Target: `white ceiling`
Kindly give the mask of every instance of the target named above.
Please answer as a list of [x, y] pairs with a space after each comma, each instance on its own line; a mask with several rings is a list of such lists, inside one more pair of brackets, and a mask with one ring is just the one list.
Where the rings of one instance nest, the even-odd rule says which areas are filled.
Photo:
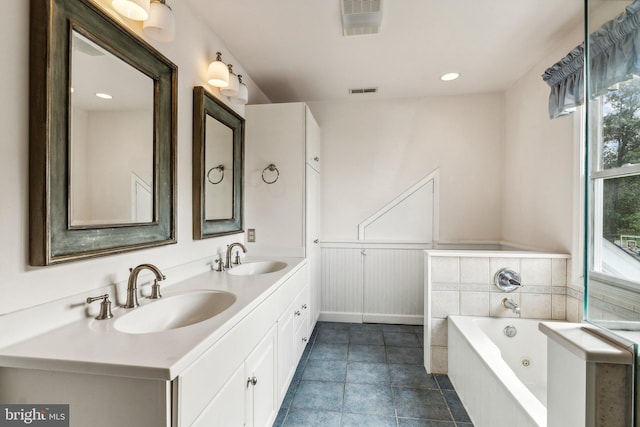
[[[340, 100], [351, 96], [389, 98], [484, 92], [507, 89], [555, 46], [562, 35], [580, 24], [583, 17], [583, 0], [384, 0], [381, 33], [374, 35], [343, 37], [342, 32], [339, 0], [186, 0], [198, 15], [203, 17], [254, 81], [273, 102]], [[348, 95], [349, 88], [378, 87], [379, 94]], [[460, 72], [460, 80], [446, 83], [439, 80], [440, 75], [453, 71]]]

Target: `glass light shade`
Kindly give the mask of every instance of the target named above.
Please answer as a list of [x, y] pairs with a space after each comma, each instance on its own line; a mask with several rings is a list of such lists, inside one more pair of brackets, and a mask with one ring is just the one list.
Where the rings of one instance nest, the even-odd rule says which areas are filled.
[[139, 21], [143, 21], [149, 18], [150, 0], [112, 0], [112, 7], [121, 15], [129, 19]]
[[229, 76], [229, 82], [228, 86], [220, 90], [221, 94], [231, 98], [237, 96], [239, 92], [239, 80], [237, 76], [233, 73], [232, 69], [232, 65], [228, 64]]
[[216, 60], [209, 65], [208, 70], [208, 83], [212, 86], [222, 88], [229, 86], [229, 71], [227, 65], [221, 61], [221, 54], [218, 52]]
[[231, 103], [236, 104], [244, 105], [248, 103], [248, 89], [245, 83], [242, 82], [242, 76], [238, 74], [239, 86], [238, 94], [237, 96], [230, 99]]
[[170, 8], [165, 4], [159, 1], [151, 3], [149, 13], [149, 19], [143, 22], [143, 27], [144, 33], [152, 39], [162, 42], [169, 42], [173, 41], [175, 33], [175, 18]]

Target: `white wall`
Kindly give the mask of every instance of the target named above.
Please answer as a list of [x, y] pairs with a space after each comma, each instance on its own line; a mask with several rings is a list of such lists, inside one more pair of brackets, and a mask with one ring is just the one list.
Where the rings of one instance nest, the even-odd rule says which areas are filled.
[[[192, 87], [198, 85], [206, 86], [207, 65], [215, 56], [215, 51], [220, 50], [226, 60], [234, 64], [234, 70], [243, 71], [241, 67], [214, 33], [198, 20], [182, 1], [170, 2], [177, 19], [177, 37], [173, 43], [165, 44], [149, 41], [179, 67], [178, 78], [177, 227], [178, 244], [146, 250], [47, 267], [29, 267], [28, 262], [28, 130], [29, 123], [28, 104], [29, 1], [6, 2], [4, 12], [0, 16], [0, 26], [3, 36], [0, 45], [0, 55], [4, 59], [0, 91], [2, 98], [0, 109], [0, 128], [3, 134], [0, 140], [0, 194], [2, 198], [0, 205], [0, 271], [2, 275], [0, 282], [0, 315], [61, 298], [90, 291], [108, 285], [125, 281], [128, 275], [128, 268], [144, 262], [151, 262], [164, 270], [210, 256], [223, 249], [228, 241], [244, 240], [242, 235], [199, 241], [192, 241], [191, 205]], [[269, 102], [247, 75], [246, 81], [248, 85], [252, 102]], [[244, 115], [244, 107], [231, 105], [239, 114]], [[136, 31], [140, 33], [140, 25], [136, 24]]]
[[[504, 143], [505, 160], [504, 167], [505, 173], [503, 207], [503, 237], [505, 241], [531, 247], [571, 254], [574, 237], [574, 222], [578, 221], [582, 211], [574, 211], [574, 192], [577, 191], [575, 178], [579, 172], [578, 156], [574, 155], [579, 148], [576, 144], [574, 114], [551, 120], [548, 115], [549, 86], [540, 78], [544, 71], [567, 54], [583, 40], [581, 22], [574, 30], [549, 41], [549, 45], [557, 48], [515, 84], [506, 94], [506, 137]], [[573, 254], [579, 259], [582, 254]]]
[[310, 107], [322, 130], [322, 156], [326, 166], [322, 173], [322, 192], [323, 241], [357, 240], [358, 224], [377, 211], [437, 168], [440, 168], [440, 241], [499, 241], [502, 236], [502, 204], [504, 109], [503, 94], [489, 93], [476, 95], [385, 100], [369, 100], [346, 102], [322, 102], [310, 103]]

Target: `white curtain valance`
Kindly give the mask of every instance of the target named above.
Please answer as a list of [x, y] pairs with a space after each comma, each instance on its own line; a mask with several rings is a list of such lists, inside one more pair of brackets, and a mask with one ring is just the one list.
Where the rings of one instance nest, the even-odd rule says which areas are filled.
[[[591, 96], [598, 96], [602, 94], [611, 86], [617, 83], [628, 80], [635, 75], [640, 75], [640, 0], [636, 0], [626, 7], [625, 11], [612, 20], [605, 23], [596, 31], [589, 36], [589, 60], [590, 64], [589, 75], [590, 92]], [[545, 71], [541, 78], [552, 88], [549, 99], [549, 114], [552, 119], [570, 113], [578, 106], [584, 104], [584, 74], [585, 50], [583, 42], [561, 60]]]

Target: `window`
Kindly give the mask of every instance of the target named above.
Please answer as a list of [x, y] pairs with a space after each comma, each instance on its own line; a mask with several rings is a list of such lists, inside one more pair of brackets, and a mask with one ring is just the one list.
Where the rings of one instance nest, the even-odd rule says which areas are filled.
[[591, 270], [602, 275], [612, 277], [627, 283], [636, 288], [640, 287], [640, 81], [639, 77], [611, 86], [606, 93], [591, 101], [590, 108], [591, 159], [592, 165], [590, 174], [592, 194], [591, 200], [593, 215], [591, 219], [593, 225]]

